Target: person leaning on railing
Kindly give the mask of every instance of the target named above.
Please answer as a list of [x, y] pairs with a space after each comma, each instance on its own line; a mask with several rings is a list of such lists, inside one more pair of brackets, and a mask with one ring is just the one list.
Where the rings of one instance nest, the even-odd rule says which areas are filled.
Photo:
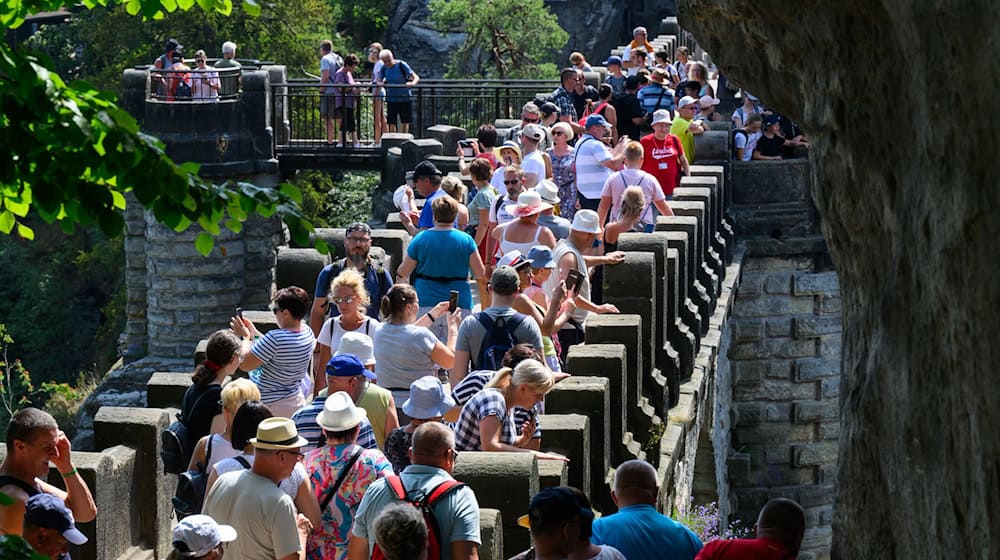
[[224, 98], [235, 96], [239, 91], [241, 76], [241, 64], [235, 58], [237, 46], [234, 42], [226, 41], [221, 47], [223, 58], [217, 61], [214, 66], [217, 70], [221, 70], [220, 75], [220, 96]]
[[218, 72], [206, 66], [207, 56], [204, 50], [198, 50], [195, 54], [196, 69], [192, 73], [191, 78], [192, 94], [192, 98], [197, 99], [218, 99], [221, 86], [221, 84]]

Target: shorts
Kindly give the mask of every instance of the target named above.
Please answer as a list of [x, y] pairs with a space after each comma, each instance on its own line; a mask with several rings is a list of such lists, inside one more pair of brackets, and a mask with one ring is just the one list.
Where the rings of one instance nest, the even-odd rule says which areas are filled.
[[322, 118], [326, 119], [329, 118], [331, 119], [336, 117], [335, 98], [334, 94], [323, 94], [321, 97], [320, 113]]
[[596, 199], [591, 199], [584, 196], [578, 193], [578, 201], [580, 209], [587, 209], [597, 211], [600, 203], [600, 198]]
[[409, 124], [412, 120], [412, 101], [399, 102], [387, 101], [387, 120], [389, 124], [396, 124], [397, 120], [403, 124]]
[[355, 107], [343, 107], [337, 111], [341, 112], [339, 115], [342, 119], [342, 130], [345, 132], [352, 132], [356, 131]]

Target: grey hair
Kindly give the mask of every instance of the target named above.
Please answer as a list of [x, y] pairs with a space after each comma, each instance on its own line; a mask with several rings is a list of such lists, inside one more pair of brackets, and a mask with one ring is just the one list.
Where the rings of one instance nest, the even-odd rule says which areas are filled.
[[225, 54], [235, 54], [238, 45], [231, 41], [227, 41], [222, 44], [222, 52], [225, 56]]
[[383, 49], [379, 51], [379, 55], [378, 56], [380, 60], [383, 60], [387, 58], [393, 58], [393, 54], [391, 50], [387, 49]]
[[411, 560], [419, 557], [427, 545], [427, 530], [423, 516], [415, 507], [406, 503], [395, 503], [386, 506], [374, 521], [374, 534], [375, 540], [384, 554], [387, 560]]
[[522, 114], [539, 115], [541, 114], [541, 111], [537, 104], [533, 102], [527, 102], [522, 108]]

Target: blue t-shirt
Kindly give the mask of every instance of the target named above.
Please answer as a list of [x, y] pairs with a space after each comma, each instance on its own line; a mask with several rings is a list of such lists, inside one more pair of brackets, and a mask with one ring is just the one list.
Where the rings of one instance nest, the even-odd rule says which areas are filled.
[[388, 102], [405, 102], [410, 100], [411, 96], [410, 88], [406, 87], [402, 87], [408, 81], [413, 72], [406, 62], [401, 60], [396, 60], [396, 64], [391, 67], [383, 66], [382, 71], [382, 76], [383, 80], [387, 85], [386, 90], [387, 94], [386, 98]]
[[[411, 276], [421, 307], [429, 307], [449, 299], [451, 289], [459, 292], [458, 306], [462, 309], [472, 309], [471, 291], [467, 280], [469, 273], [469, 257], [478, 250], [473, 238], [465, 232], [452, 229], [449, 230], [426, 230], [421, 232], [412, 240], [407, 249], [408, 256], [417, 261], [417, 268]], [[451, 279], [445, 282], [423, 278], [421, 276]]]
[[593, 521], [591, 542], [600, 545], [610, 545], [617, 549], [629, 560], [659, 560], [666, 558], [681, 560], [693, 560], [702, 547], [702, 543], [692, 531], [683, 525], [658, 512], [653, 506], [644, 504], [621, 507], [617, 513]]
[[418, 222], [417, 227], [421, 229], [428, 229], [434, 227], [435, 223], [431, 206], [434, 199], [442, 195], [447, 194], [440, 188], [426, 198], [424, 205], [421, 210], [421, 213]]

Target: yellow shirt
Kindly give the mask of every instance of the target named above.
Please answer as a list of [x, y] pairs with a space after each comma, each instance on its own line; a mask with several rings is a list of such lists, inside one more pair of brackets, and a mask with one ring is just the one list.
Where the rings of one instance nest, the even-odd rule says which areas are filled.
[[384, 388], [369, 382], [365, 390], [360, 397], [357, 404], [362, 408], [366, 410], [368, 418], [372, 426], [375, 439], [380, 449], [384, 448], [385, 437], [387, 436], [385, 423], [391, 396], [391, 392]]
[[694, 150], [694, 136], [689, 129], [692, 121], [687, 120], [677, 115], [673, 121], [669, 132], [679, 138], [686, 158], [689, 163], [693, 163], [695, 155]]

